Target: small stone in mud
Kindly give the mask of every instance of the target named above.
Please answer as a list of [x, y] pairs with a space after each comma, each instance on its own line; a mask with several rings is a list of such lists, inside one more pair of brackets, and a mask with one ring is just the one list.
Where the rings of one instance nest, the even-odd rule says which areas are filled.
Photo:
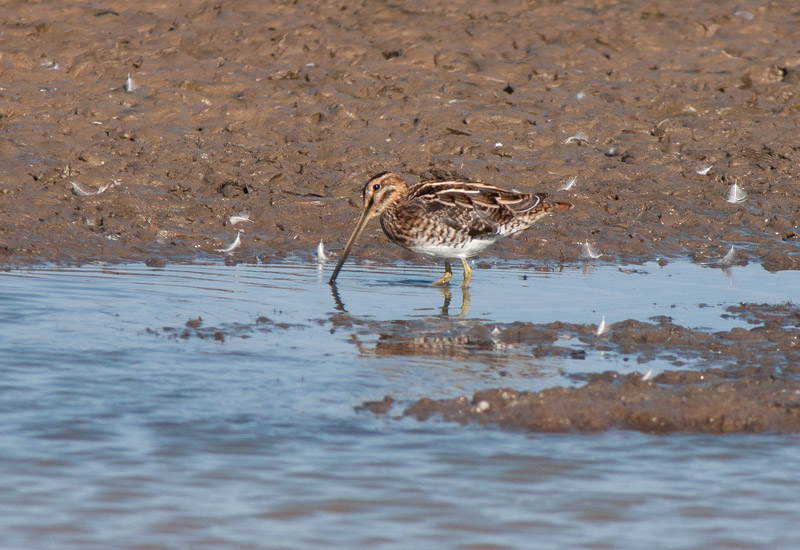
[[243, 185], [239, 184], [235, 182], [227, 182], [219, 187], [219, 192], [223, 197], [228, 198], [233, 198], [248, 193], [247, 187]]
[[202, 317], [199, 317], [195, 319], [192, 319], [186, 322], [186, 327], [190, 328], [197, 329], [202, 325]]
[[393, 397], [386, 395], [382, 401], [365, 401], [360, 405], [355, 407], [356, 412], [369, 411], [376, 415], [381, 414], [387, 414], [395, 401]]

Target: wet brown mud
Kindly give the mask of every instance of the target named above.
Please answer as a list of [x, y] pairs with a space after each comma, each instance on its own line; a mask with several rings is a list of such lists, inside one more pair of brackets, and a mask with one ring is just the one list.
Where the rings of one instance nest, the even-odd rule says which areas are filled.
[[[412, 180], [428, 177], [466, 178], [529, 191], [542, 191], [576, 204], [574, 210], [542, 221], [537, 228], [492, 247], [490, 255], [543, 262], [576, 262], [587, 240], [609, 261], [640, 262], [662, 257], [715, 263], [734, 245], [733, 263], [758, 262], [769, 270], [800, 269], [800, 144], [800, 36], [797, 32], [798, 8], [791, 2], [537, 2], [329, 2], [307, 3], [254, 1], [164, 3], [5, 1], [0, 20], [0, 263], [6, 265], [47, 262], [146, 261], [151, 265], [216, 256], [241, 232], [241, 246], [226, 256], [232, 262], [312, 252], [321, 239], [330, 250], [342, 246], [358, 215], [361, 185], [373, 174], [390, 169]], [[703, 361], [715, 344], [733, 351], [735, 376], [759, 378], [763, 372], [778, 372], [777, 382], [747, 385], [723, 377], [713, 383], [738, 388], [740, 402], [788, 403], [769, 389], [781, 382], [790, 393], [795, 383], [785, 372], [797, 351], [782, 311], [766, 309], [757, 329], [722, 336], [697, 333], [667, 323], [618, 325], [606, 344], [646, 359], [671, 342], [685, 342], [674, 356], [685, 362]], [[630, 390], [668, 410], [680, 403], [700, 403], [713, 394], [665, 385], [627, 381], [593, 382], [584, 390], [553, 390], [553, 395], [593, 395], [598, 408]], [[355, 258], [421, 260], [390, 245], [374, 223], [362, 237]], [[725, 201], [734, 181], [748, 194], [743, 203]], [[617, 417], [610, 425], [658, 431], [655, 427]], [[391, 352], [410, 349], [400, 336], [383, 342]], [[757, 429], [785, 429], [784, 420], [763, 421]], [[480, 346], [495, 345], [490, 335], [472, 334]], [[540, 353], [575, 353], [550, 347], [544, 337]], [[186, 335], [206, 335], [205, 328], [188, 326]], [[588, 339], [589, 327], [573, 327], [574, 333]], [[578, 177], [570, 190], [560, 190], [570, 177]], [[231, 216], [245, 213], [250, 220], [234, 223]], [[502, 400], [481, 398], [498, 410]], [[224, 340], [225, 330], [208, 334]]]
[[[727, 432], [800, 431], [800, 308], [788, 304], [781, 306], [740, 305], [729, 308], [729, 315], [745, 319], [756, 326], [711, 333], [689, 329], [662, 319], [651, 322], [626, 321], [610, 325], [608, 333], [598, 336], [592, 326], [554, 323], [543, 326], [521, 323], [491, 327], [478, 324], [459, 338], [412, 336], [383, 333], [373, 352], [457, 356], [459, 350], [465, 357], [469, 349], [516, 351], [505, 359], [518, 365], [547, 355], [580, 361], [585, 353], [600, 351], [619, 355], [647, 369], [648, 362], [658, 358], [680, 368], [690, 364], [694, 370], [667, 370], [652, 377], [652, 373], [620, 374], [612, 371], [575, 377], [582, 384], [576, 387], [553, 387], [540, 392], [522, 392], [503, 387], [476, 392], [471, 398], [460, 396], [448, 399], [423, 398], [407, 406], [402, 414], [423, 420], [436, 418], [463, 423], [476, 423], [541, 432], [589, 432], [613, 428], [637, 430], [650, 433], [681, 431], [722, 433]], [[379, 414], [388, 413], [393, 402], [390, 395], [383, 402], [366, 402], [359, 408]], [[574, 343], [555, 345], [556, 340]]]
[[770, 368], [759, 368], [749, 372], [709, 371], [686, 373], [668, 371], [646, 381], [639, 375], [599, 377], [578, 388], [555, 387], [533, 393], [501, 388], [477, 392], [469, 399], [462, 397], [446, 400], [421, 399], [408, 407], [403, 414], [423, 420], [436, 414], [446, 420], [464, 423], [477, 423], [538, 432], [593, 432], [612, 428], [636, 430], [648, 433], [663, 433], [679, 431], [723, 433], [780, 432], [800, 432], [800, 382], [794, 378], [776, 375]]
[[[386, 169], [403, 173], [411, 181], [428, 176], [469, 178], [520, 189], [548, 192], [576, 203], [576, 210], [549, 220], [519, 238], [494, 246], [491, 255], [573, 261], [580, 253], [577, 243], [589, 240], [608, 259], [635, 261], [658, 257], [718, 258], [735, 244], [739, 260], [761, 261], [769, 270], [798, 268], [800, 150], [796, 138], [800, 116], [800, 39], [796, 33], [797, 7], [789, 3], [744, 5], [740, 2], [511, 2], [298, 3], [245, 0], [220, 3], [106, 2], [6, 2], [0, 20], [0, 237], [3, 263], [143, 259], [190, 259], [222, 250], [242, 230], [241, 259], [312, 250], [321, 238], [331, 248], [342, 245], [358, 212], [360, 187], [369, 176]], [[355, 254], [387, 260], [413, 257], [397, 247], [388, 247], [375, 223]], [[726, 203], [726, 191], [735, 180], [748, 193], [745, 203]], [[232, 225], [229, 216], [248, 210], [251, 221]], [[557, 190], [573, 175], [578, 179], [569, 191]], [[90, 193], [106, 187], [100, 195], [82, 196], [73, 184]]]

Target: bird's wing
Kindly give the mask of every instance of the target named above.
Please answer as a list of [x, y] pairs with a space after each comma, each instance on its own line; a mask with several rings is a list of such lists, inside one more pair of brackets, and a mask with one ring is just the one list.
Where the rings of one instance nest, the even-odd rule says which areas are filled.
[[428, 216], [437, 216], [445, 223], [457, 229], [466, 231], [471, 236], [497, 233], [499, 225], [506, 224], [516, 217], [532, 211], [541, 205], [544, 199], [544, 194], [515, 193], [490, 185], [478, 183], [448, 182], [422, 182], [411, 187], [409, 195], [409, 203], [414, 203], [425, 209]]

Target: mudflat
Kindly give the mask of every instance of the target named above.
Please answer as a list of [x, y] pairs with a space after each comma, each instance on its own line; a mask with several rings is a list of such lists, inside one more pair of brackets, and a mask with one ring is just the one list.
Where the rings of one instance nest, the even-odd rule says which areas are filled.
[[[371, 175], [391, 169], [412, 181], [427, 178], [469, 179], [526, 191], [546, 192], [576, 207], [490, 249], [491, 256], [553, 263], [578, 261], [587, 242], [607, 260], [625, 263], [686, 258], [700, 262], [761, 263], [767, 271], [800, 269], [800, 36], [797, 32], [798, 8], [788, 1], [744, 8], [740, 2], [493, 2], [311, 3], [243, 1], [170, 3], [145, 1], [133, 3], [5, 2], [0, 21], [0, 261], [5, 266], [47, 262], [124, 261], [187, 261], [219, 254], [239, 233], [242, 245], [226, 257], [235, 262], [312, 252], [321, 239], [330, 250], [342, 247], [359, 212], [361, 186]], [[770, 376], [781, 378], [796, 349], [797, 308], [775, 308], [769, 326], [785, 359], [769, 360]], [[362, 236], [357, 256], [387, 261], [415, 258], [409, 252], [388, 245], [376, 223]], [[741, 362], [747, 377], [767, 359], [757, 355]], [[771, 424], [752, 421], [741, 425], [769, 429]], [[736, 338], [731, 345], [748, 346], [748, 338]]]

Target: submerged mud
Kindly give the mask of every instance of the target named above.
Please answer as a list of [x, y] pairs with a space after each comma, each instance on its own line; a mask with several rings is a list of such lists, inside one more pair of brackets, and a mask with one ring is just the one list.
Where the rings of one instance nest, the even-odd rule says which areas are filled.
[[[769, 270], [800, 269], [800, 144], [800, 40], [794, 3], [690, 2], [495, 2], [309, 3], [238, 0], [227, 2], [32, 2], [5, 1], [0, 26], [0, 265], [43, 262], [144, 261], [153, 266], [217, 256], [233, 263], [312, 253], [321, 240], [329, 251], [341, 248], [359, 213], [361, 185], [374, 173], [392, 170], [412, 181], [429, 177], [471, 179], [523, 190], [545, 192], [575, 204], [575, 210], [543, 220], [537, 227], [488, 251], [492, 256], [552, 263], [578, 261], [587, 243], [606, 261], [635, 262], [680, 257], [704, 263], [759, 263]], [[670, 429], [793, 429], [795, 383], [786, 366], [797, 360], [796, 320], [771, 307], [745, 312], [760, 328], [724, 334], [700, 333], [663, 321], [616, 324], [606, 340], [595, 340], [590, 326], [502, 327], [467, 327], [459, 334], [438, 334], [435, 327], [396, 326], [366, 353], [487, 353], [552, 354], [577, 360], [589, 349], [606, 346], [643, 360], [672, 353], [674, 362], [700, 367], [726, 357], [730, 374], [708, 375], [699, 386], [629, 378], [590, 382], [580, 389], [554, 389], [544, 398], [502, 389], [475, 397], [490, 408], [475, 414], [475, 401], [425, 402], [409, 409], [421, 417], [447, 410], [450, 417], [538, 429], [598, 429], [614, 425], [654, 431]], [[374, 223], [362, 238], [352, 259], [426, 261], [390, 245]], [[227, 338], [280, 328], [270, 324], [210, 328], [192, 322], [185, 327], [153, 329], [174, 338]], [[566, 333], [582, 344], [565, 345], [554, 337]], [[331, 321], [336, 327], [356, 322], [344, 315]], [[543, 401], [562, 412], [542, 413]], [[746, 195], [730, 195], [734, 182]]]
[[[408, 321], [382, 322], [356, 319], [345, 315], [334, 316], [331, 320], [334, 328], [346, 328], [362, 353], [378, 355], [418, 355], [435, 357], [462, 358], [490, 357], [494, 360], [533, 360], [544, 357], [556, 357], [581, 361], [589, 353], [598, 352], [630, 358], [643, 365], [655, 360], [665, 361], [677, 367], [690, 365], [694, 368], [712, 367], [738, 369], [756, 365], [787, 373], [800, 372], [800, 306], [789, 303], [779, 305], [743, 304], [728, 307], [724, 317], [741, 319], [754, 326], [749, 329], [741, 328], [712, 332], [689, 328], [673, 323], [671, 318], [662, 315], [647, 322], [630, 320], [611, 324], [599, 335], [597, 326], [562, 322], [539, 324], [528, 322], [504, 323], [487, 323], [479, 319], [426, 318]], [[367, 336], [366, 342], [359, 341], [360, 336]]]
[[[521, 355], [526, 355], [529, 362], [548, 355], [579, 359], [586, 353], [612, 353], [641, 364], [645, 370], [652, 359], [666, 360], [676, 367], [691, 366], [692, 370], [668, 370], [653, 376], [651, 372], [624, 374], [612, 371], [573, 376], [583, 384], [576, 387], [553, 387], [540, 392], [522, 392], [509, 388], [496, 388], [477, 392], [470, 398], [463, 396], [447, 399], [422, 398], [406, 407], [402, 414], [424, 420], [434, 417], [462, 423], [476, 423], [541, 432], [593, 431], [615, 428], [657, 433], [678, 431], [727, 432], [800, 431], [800, 307], [789, 304], [777, 307], [744, 304], [729, 308], [730, 315], [745, 318], [756, 327], [711, 333], [685, 328], [663, 319], [650, 323], [627, 321], [611, 325], [606, 334], [597, 335], [595, 327], [557, 323], [539, 326], [527, 323], [504, 326], [500, 331], [483, 326], [473, 328], [469, 334], [482, 336], [457, 343], [452, 341], [445, 347], [450, 355], [459, 347], [465, 350], [472, 346], [506, 349], [512, 344], [519, 354], [513, 357], [518, 365]], [[418, 336], [410, 337], [381, 335], [381, 340], [399, 341], [402, 346], [389, 348], [404, 353], [438, 354], [443, 349], [442, 345], [432, 347]], [[383, 402], [364, 403], [360, 409], [386, 414], [393, 403], [388, 396]], [[375, 352], [385, 352], [388, 347], [379, 340]], [[567, 345], [553, 345], [554, 341], [564, 342], [566, 336]]]

